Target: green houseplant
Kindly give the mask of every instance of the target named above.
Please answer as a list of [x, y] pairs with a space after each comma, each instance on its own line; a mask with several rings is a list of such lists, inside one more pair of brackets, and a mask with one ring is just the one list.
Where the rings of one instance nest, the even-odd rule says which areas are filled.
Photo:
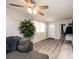
[[32, 21], [31, 23], [31, 20], [23, 20], [25, 21], [21, 21], [20, 24], [19, 28], [20, 32], [23, 36], [25, 38], [29, 38], [33, 36], [35, 32], [35, 27]]

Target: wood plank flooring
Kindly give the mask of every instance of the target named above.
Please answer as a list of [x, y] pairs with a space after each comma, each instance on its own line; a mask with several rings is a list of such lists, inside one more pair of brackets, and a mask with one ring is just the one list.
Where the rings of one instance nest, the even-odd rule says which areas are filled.
[[[67, 41], [62, 38], [62, 39], [59, 39], [59, 40], [58, 39], [46, 39], [46, 40], [43, 40], [39, 42], [34, 44], [34, 48], [33, 48], [36, 51], [40, 52], [40, 53], [47, 54], [49, 56], [49, 59], [72, 59], [72, 46], [71, 46], [71, 43], [68, 43], [68, 41]], [[67, 53], [69, 53], [67, 54]], [[65, 53], [64, 53], [65, 52]], [[68, 55], [69, 54], [69, 55]], [[65, 57], [65, 58], [64, 58]]]

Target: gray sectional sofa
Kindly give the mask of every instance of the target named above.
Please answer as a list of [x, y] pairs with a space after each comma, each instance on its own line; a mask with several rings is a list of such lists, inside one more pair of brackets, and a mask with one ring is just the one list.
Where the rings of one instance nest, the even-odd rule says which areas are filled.
[[33, 45], [31, 41], [30, 40], [24, 41], [22, 41], [22, 38], [17, 36], [10, 36], [12, 37], [7, 37], [6, 40], [6, 59], [49, 59], [48, 55], [43, 54], [33, 50]]

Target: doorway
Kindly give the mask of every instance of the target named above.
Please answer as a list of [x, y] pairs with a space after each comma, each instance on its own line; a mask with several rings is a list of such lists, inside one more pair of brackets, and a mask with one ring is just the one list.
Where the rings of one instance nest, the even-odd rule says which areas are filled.
[[65, 28], [66, 24], [61, 24], [61, 37], [64, 37], [65, 35]]

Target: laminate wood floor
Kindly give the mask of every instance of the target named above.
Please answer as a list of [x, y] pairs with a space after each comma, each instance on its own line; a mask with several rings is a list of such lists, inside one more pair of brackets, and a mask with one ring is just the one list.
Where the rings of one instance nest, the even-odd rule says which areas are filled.
[[62, 38], [62, 39], [57, 40], [59, 39], [49, 39], [43, 40], [34, 44], [34, 49], [33, 47], [34, 50], [44, 54], [47, 54], [49, 57], [49, 59], [73, 59], [73, 54], [72, 45], [70, 41], [67, 41]]

